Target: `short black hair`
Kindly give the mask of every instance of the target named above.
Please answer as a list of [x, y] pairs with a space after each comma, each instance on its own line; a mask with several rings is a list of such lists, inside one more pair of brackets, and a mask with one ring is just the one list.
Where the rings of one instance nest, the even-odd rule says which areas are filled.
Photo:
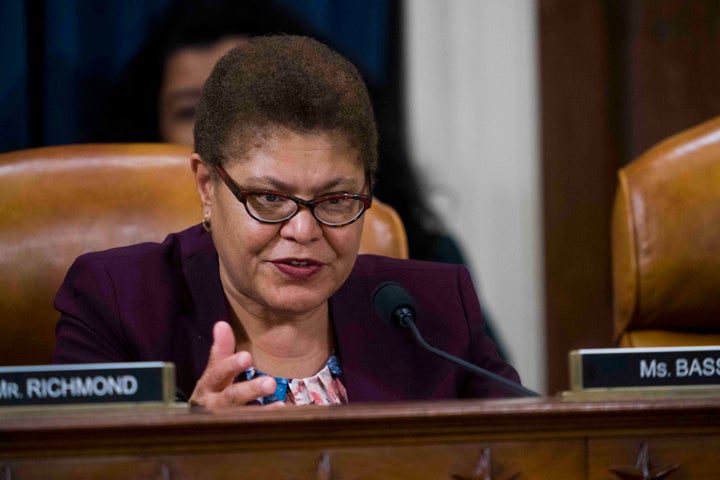
[[194, 132], [195, 150], [204, 161], [212, 165], [222, 165], [230, 155], [240, 156], [258, 134], [264, 134], [277, 128], [285, 128], [298, 132], [337, 132], [344, 136], [358, 152], [369, 184], [373, 185], [377, 169], [377, 130], [369, 93], [362, 77], [355, 66], [341, 55], [326, 45], [310, 37], [283, 35], [255, 37], [242, 41], [219, 60], [206, 82], [197, 107]]

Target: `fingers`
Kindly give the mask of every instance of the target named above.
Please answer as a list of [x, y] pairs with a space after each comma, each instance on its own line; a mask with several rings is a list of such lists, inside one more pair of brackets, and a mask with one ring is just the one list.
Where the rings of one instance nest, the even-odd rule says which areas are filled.
[[274, 378], [267, 376], [262, 376], [252, 380], [234, 383], [235, 378], [249, 368], [252, 363], [251, 355], [247, 352], [243, 351], [235, 353], [235, 338], [230, 325], [225, 322], [217, 322], [213, 329], [213, 344], [211, 348], [207, 367], [198, 381], [189, 402], [193, 406], [201, 406], [208, 410], [219, 410], [236, 406], [244, 405], [257, 399], [274, 393], [276, 388], [276, 382]]
[[[276, 384], [273, 377], [263, 376], [252, 380], [235, 383], [218, 392], [198, 392], [197, 387], [190, 401], [192, 406], [201, 406], [210, 411], [218, 411], [234, 407], [243, 406], [257, 399], [275, 393]], [[283, 402], [275, 402], [270, 405], [274, 405]]]
[[241, 351], [224, 358], [217, 358], [210, 360], [203, 374], [198, 383], [210, 391], [218, 392], [232, 385], [236, 377], [242, 373], [250, 367], [252, 363], [251, 355], [245, 351]]
[[210, 363], [215, 359], [221, 359], [231, 355], [235, 352], [236, 346], [236, 340], [231, 327], [227, 322], [219, 321], [213, 327], [213, 344], [211, 348], [209, 363]]
[[231, 326], [226, 322], [217, 322], [213, 328], [213, 343], [211, 347], [207, 366], [202, 376], [198, 382], [198, 385], [209, 391], [219, 391], [230, 385], [239, 374], [251, 366], [251, 358], [249, 352], [239, 352], [235, 353], [236, 344], [234, 335]]
[[258, 399], [275, 393], [276, 387], [276, 382], [274, 378], [269, 376], [261, 376], [251, 380], [232, 384], [232, 385], [221, 392], [221, 403], [230, 406], [246, 405], [248, 403]]

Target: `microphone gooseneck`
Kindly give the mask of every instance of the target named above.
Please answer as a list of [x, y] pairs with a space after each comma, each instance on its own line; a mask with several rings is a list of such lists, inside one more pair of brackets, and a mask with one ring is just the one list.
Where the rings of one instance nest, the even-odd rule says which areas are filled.
[[382, 320], [390, 326], [408, 328], [419, 345], [428, 351], [456, 364], [477, 375], [493, 381], [522, 396], [533, 397], [540, 397], [538, 393], [487, 370], [466, 361], [428, 344], [422, 336], [414, 321], [417, 309], [414, 299], [403, 287], [393, 282], [385, 282], [377, 287], [373, 293], [373, 303]]

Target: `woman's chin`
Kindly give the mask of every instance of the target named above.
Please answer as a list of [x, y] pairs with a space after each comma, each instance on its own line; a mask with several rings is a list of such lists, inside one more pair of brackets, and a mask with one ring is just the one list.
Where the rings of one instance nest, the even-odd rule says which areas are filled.
[[312, 312], [325, 304], [328, 296], [314, 289], [299, 287], [287, 287], [278, 290], [266, 300], [270, 311], [283, 316], [292, 315], [300, 315]]

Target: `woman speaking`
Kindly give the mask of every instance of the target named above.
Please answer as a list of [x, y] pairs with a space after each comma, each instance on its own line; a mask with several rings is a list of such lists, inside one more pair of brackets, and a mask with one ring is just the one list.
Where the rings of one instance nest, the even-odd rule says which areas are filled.
[[498, 357], [494, 343], [485, 335], [480, 306], [468, 272], [463, 266], [358, 255], [364, 213], [372, 204], [372, 191], [377, 165], [377, 131], [367, 90], [355, 67], [329, 47], [304, 36], [266, 36], [244, 40], [218, 62], [205, 85], [197, 109], [193, 154], [189, 160], [205, 215], [200, 224], [168, 236], [161, 244], [147, 243], [81, 255], [71, 267], [54, 303], [60, 313], [54, 361], [60, 363], [163, 361], [175, 363], [178, 388], [187, 395], [191, 404], [214, 410], [249, 404], [338, 404], [353, 402], [505, 396], [508, 391], [420, 348], [402, 332], [385, 325], [373, 308], [373, 290], [388, 280], [403, 286], [417, 302], [416, 324], [432, 345], [517, 383], [517, 372]]

